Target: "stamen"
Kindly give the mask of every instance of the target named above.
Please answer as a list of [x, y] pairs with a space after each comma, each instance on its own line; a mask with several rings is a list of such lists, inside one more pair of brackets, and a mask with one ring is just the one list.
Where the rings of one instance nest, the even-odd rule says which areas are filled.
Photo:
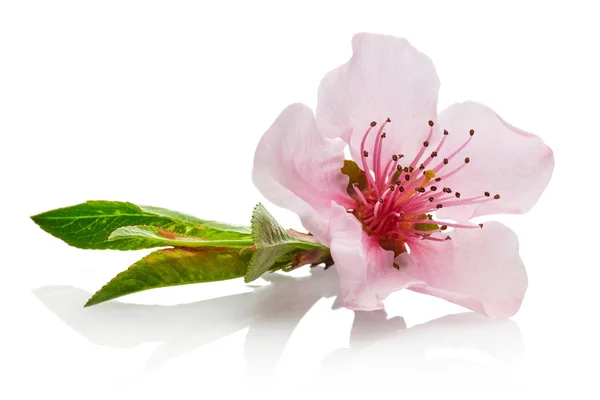
[[364, 171], [368, 181], [369, 187], [375, 188], [375, 189], [379, 195], [379, 191], [375, 184], [366, 160], [366, 157], [368, 157], [368, 153], [365, 149], [365, 143], [373, 127], [376, 126], [376, 121], [371, 122], [369, 127], [365, 133], [361, 142], [361, 152], [362, 156], [361, 159], [363, 166], [363, 171]]
[[353, 183], [353, 188], [359, 198], [364, 206], [368, 206], [368, 203], [366, 199], [363, 194], [358, 187], [359, 186], [358, 183]]
[[[382, 139], [386, 137], [386, 135], [383, 130], [388, 122], [392, 121], [388, 118], [381, 126], [378, 131], [378, 135], [377, 135], [374, 146], [374, 160], [373, 169], [375, 173], [376, 180], [382, 180], [381, 169], [381, 161], [382, 143]], [[379, 190], [382, 187], [380, 186]]]
[[434, 124], [433, 121], [429, 121], [429, 125], [430, 127], [427, 138], [423, 143], [423, 146], [422, 146], [412, 162], [410, 164], [411, 167], [415, 167], [423, 155], [426, 147], [428, 147], [433, 134], [433, 128]]

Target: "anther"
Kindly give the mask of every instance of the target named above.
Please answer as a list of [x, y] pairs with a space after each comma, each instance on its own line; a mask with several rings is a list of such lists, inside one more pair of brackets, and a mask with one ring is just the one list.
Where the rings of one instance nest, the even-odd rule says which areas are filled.
[[404, 157], [404, 155], [402, 154], [398, 154], [398, 157], [399, 159]]
[[472, 128], [469, 132], [470, 136], [473, 136], [475, 132], [474, 131]]
[[403, 169], [401, 165], [398, 164], [396, 168], [398, 171], [402, 171], [402, 169]]
[[485, 224], [481, 223], [479, 224], [480, 228], [483, 228], [483, 225]]
[[500, 199], [500, 195], [498, 194], [497, 193], [494, 197], [494, 199]]
[[437, 210], [438, 209], [441, 209], [443, 207], [442, 204], [440, 204], [436, 205]]
[[369, 156], [369, 152], [365, 150], [363, 153], [364, 157], [368, 157]]
[[484, 191], [484, 195], [487, 197], [490, 197], [490, 193], [486, 191], [485, 193]]
[[406, 174], [408, 175], [405, 175], [405, 180], [408, 181], [410, 180], [410, 175]]
[[371, 128], [372, 127], [376, 126], [377, 123], [374, 121], [373, 120], [370, 124]]
[[381, 136], [381, 138], [386, 138], [386, 134], [384, 131]]
[[434, 126], [434, 122], [431, 120], [429, 121], [428, 122], [429, 126], [433, 127]]
[[444, 157], [443, 162], [446, 166], [449, 162], [450, 161], [446, 158], [445, 159]]
[[414, 170], [414, 168], [413, 167], [409, 167], [409, 171], [411, 174]]
[[430, 197], [427, 199], [431, 202], [435, 201], [434, 200], [434, 197]]
[[400, 212], [399, 215], [400, 217], [404, 217], [406, 215], [402, 212]]
[[435, 186], [431, 186], [430, 189], [432, 191], [436, 191], [437, 189], [437, 187]]
[[408, 173], [409, 172], [409, 168], [408, 167], [404, 167], [403, 170], [404, 172]]
[[433, 158], [437, 156], [439, 154], [435, 151], [434, 150], [431, 154], [431, 158]]
[[432, 220], [433, 216], [432, 214], [427, 214], [428, 219], [431, 220]]
[[449, 134], [447, 130], [445, 130], [444, 129], [443, 134], [447, 136]]
[[429, 146], [429, 142], [428, 141], [424, 141], [423, 144], [424, 147], [428, 147]]
[[354, 182], [352, 185], [355, 187], [358, 187], [359, 185], [359, 183], [358, 182]]
[[395, 186], [393, 185], [392, 184], [389, 188], [390, 191], [394, 191], [395, 190]]
[[443, 225], [440, 227], [440, 231], [441, 229], [442, 231], [447, 229], [449, 227], [447, 225]]
[[451, 240], [451, 238], [452, 237], [448, 236], [444, 239], [447, 240]]
[[398, 160], [398, 156], [394, 154], [393, 156], [392, 154], [392, 159], [393, 161], [397, 161]]
[[404, 192], [405, 188], [404, 190], [404, 187], [400, 186], [398, 190], [400, 191], [398, 192]]
[[400, 180], [396, 180], [395, 184], [399, 186], [401, 183], [401, 181]]
[[421, 164], [419, 167], [419, 169], [424, 170], [425, 168], [424, 164]]
[[441, 180], [441, 178], [439, 177], [437, 178], [435, 178], [436, 183], [437, 182], [440, 182]]
[[379, 203], [383, 203], [384, 201], [384, 199], [382, 198], [380, 198], [378, 199]]
[[458, 199], [459, 198], [461, 197], [461, 194], [458, 192], [456, 192], [455, 195]]
[[392, 121], [390, 120], [392, 119], [388, 118], [385, 120], [389, 123]]
[[427, 190], [423, 187], [420, 187], [419, 190], [420, 193], [423, 193]]
[[464, 163], [469, 163], [470, 162], [470, 158], [468, 157], [466, 157], [464, 161], [466, 162]]

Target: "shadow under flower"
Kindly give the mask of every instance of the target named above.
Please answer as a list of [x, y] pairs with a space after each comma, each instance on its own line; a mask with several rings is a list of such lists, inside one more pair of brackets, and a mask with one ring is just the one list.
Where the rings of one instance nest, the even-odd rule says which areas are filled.
[[[269, 374], [274, 370], [295, 328], [307, 312], [322, 298], [335, 296], [338, 289], [337, 273], [313, 267], [309, 276], [299, 277], [277, 274], [265, 275], [268, 285], [254, 288], [252, 292], [238, 294], [187, 304], [169, 306], [129, 304], [113, 301], [85, 309], [80, 306], [91, 296], [88, 292], [73, 287], [51, 286], [34, 289], [34, 293], [45, 306], [73, 329], [93, 343], [119, 348], [130, 348], [151, 342], [159, 342], [146, 363], [146, 367], [156, 367], [178, 356], [248, 327], [244, 348], [247, 370], [255, 374]], [[350, 336], [350, 347], [338, 350], [326, 357], [324, 362], [325, 370], [342, 369], [356, 363], [364, 365], [384, 359], [406, 362], [422, 361], [430, 349], [464, 348], [482, 351], [494, 359], [509, 359], [523, 351], [523, 345], [518, 326], [511, 320], [493, 320], [471, 313], [450, 315], [407, 329], [403, 317], [387, 318], [385, 311], [356, 312]]]

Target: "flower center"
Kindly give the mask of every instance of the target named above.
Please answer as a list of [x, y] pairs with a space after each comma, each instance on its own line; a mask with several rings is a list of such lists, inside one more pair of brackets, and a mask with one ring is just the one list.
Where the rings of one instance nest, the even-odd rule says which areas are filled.
[[[357, 204], [353, 209], [349, 209], [361, 222], [365, 231], [371, 236], [376, 236], [383, 248], [394, 251], [398, 254], [406, 251], [406, 245], [418, 240], [442, 241], [451, 239], [450, 235], [443, 238], [430, 236], [450, 228], [482, 228], [484, 224], [462, 224], [437, 221], [431, 213], [444, 207], [450, 207], [477, 204], [499, 199], [500, 195], [492, 195], [486, 191], [481, 195], [468, 198], [461, 198], [461, 193], [443, 185], [445, 180], [458, 173], [470, 163], [470, 158], [466, 157], [461, 165], [450, 171], [443, 171], [450, 161], [468, 146], [474, 136], [474, 130], [470, 130], [468, 139], [460, 146], [440, 161], [438, 155], [445, 151], [444, 144], [449, 131], [444, 130], [442, 138], [434, 150], [426, 154], [432, 138], [434, 121], [428, 122], [430, 128], [427, 138], [412, 161], [408, 163], [403, 154], [395, 154], [384, 164], [381, 159], [384, 139], [386, 139], [385, 126], [392, 121], [388, 118], [378, 129], [372, 152], [365, 149], [365, 142], [376, 126], [376, 121], [371, 123], [364, 135], [361, 144], [361, 161], [367, 184], [361, 185], [357, 182], [352, 184]], [[374, 159], [370, 170], [367, 160], [370, 156]]]

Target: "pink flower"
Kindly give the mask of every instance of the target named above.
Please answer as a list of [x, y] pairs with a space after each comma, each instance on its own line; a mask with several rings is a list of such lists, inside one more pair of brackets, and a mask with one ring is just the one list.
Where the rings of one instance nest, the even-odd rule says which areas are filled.
[[[549, 182], [554, 165], [553, 152], [538, 137], [509, 125], [487, 106], [472, 102], [454, 104], [437, 115], [438, 78], [431, 60], [403, 39], [373, 34], [358, 34], [353, 39], [353, 55], [349, 62], [328, 73], [320, 84], [316, 117], [306, 105], [294, 104], [285, 109], [261, 139], [255, 154], [253, 177], [255, 185], [269, 201], [298, 213], [305, 228], [330, 249], [340, 280], [340, 291], [345, 307], [357, 310], [382, 309], [382, 301], [392, 292], [405, 288], [439, 297], [491, 317], [509, 317], [519, 309], [527, 286], [527, 276], [518, 252], [518, 239], [510, 229], [498, 222], [487, 223], [482, 227], [469, 221], [472, 217], [493, 214], [526, 212], [533, 206]], [[341, 172], [346, 144], [355, 161], [366, 174], [366, 182], [349, 182], [349, 177]]]

